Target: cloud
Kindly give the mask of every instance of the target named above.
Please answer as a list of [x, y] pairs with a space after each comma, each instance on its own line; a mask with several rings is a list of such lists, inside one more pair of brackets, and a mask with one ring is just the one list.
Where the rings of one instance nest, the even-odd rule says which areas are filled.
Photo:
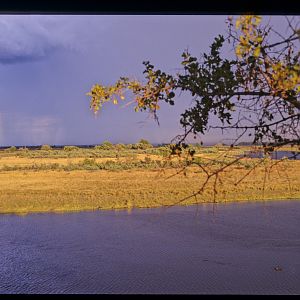
[[78, 35], [82, 33], [82, 16], [51, 16], [25, 15], [11, 15], [3, 16], [0, 16], [0, 63], [5, 64], [9, 64], [42, 59], [46, 57], [53, 52], [60, 49], [75, 50], [80, 48], [80, 43], [78, 40]]

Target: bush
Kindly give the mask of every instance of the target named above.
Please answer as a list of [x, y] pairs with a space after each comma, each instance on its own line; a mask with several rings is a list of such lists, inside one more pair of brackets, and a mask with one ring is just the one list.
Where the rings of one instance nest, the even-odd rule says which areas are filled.
[[147, 156], [145, 158], [145, 163], [149, 164], [150, 163], [152, 162], [151, 158]]
[[114, 146], [111, 142], [107, 141], [105, 141], [100, 145], [96, 145], [95, 148], [97, 150], [110, 150], [114, 148]]
[[144, 150], [151, 147], [153, 145], [149, 146], [148, 144], [140, 143], [135, 143], [137, 144], [132, 144], [132, 149], [139, 150], [137, 149]]
[[79, 147], [75, 146], [64, 146], [63, 150], [66, 151], [70, 151], [79, 150]]
[[131, 149], [135, 149], [133, 150], [139, 149], [139, 145], [137, 144], [131, 144]]
[[96, 161], [95, 159], [89, 159], [87, 158], [83, 160], [84, 161], [78, 164], [79, 168], [82, 167], [82, 169], [87, 170], [99, 170], [99, 166]]
[[27, 152], [30, 150], [26, 147], [21, 147], [17, 150]]
[[126, 145], [125, 145], [121, 143], [117, 144], [116, 143], [115, 148], [118, 150], [126, 149]]
[[142, 139], [136, 144], [142, 144], [143, 146], [143, 148], [141, 149], [151, 148], [154, 146], [148, 141], [144, 139]]
[[52, 149], [52, 147], [50, 145], [46, 144], [41, 146], [41, 150], [46, 150], [47, 151]]
[[12, 146], [4, 150], [10, 152], [14, 152], [18, 149], [14, 146]]
[[81, 164], [84, 165], [96, 165], [97, 164], [95, 159], [91, 159], [87, 158], [83, 160]]

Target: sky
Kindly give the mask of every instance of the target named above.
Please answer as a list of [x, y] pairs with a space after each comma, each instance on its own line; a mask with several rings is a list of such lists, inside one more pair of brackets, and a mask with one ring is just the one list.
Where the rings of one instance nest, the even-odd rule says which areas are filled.
[[[197, 56], [209, 50], [209, 46], [217, 35], [226, 32], [226, 16], [184, 15], [171, 16], [161, 15], [109, 15], [0, 15], [0, 146], [21, 145], [76, 145], [99, 144], [106, 140], [116, 143], [134, 143], [143, 138], [153, 143], [168, 143], [182, 130], [179, 124], [180, 115], [191, 103], [191, 99], [185, 96], [177, 97], [174, 107], [163, 104], [159, 114], [160, 126], [146, 113], [136, 113], [132, 106], [125, 107], [106, 104], [96, 118], [89, 108], [89, 98], [86, 94], [95, 83], [112, 84], [121, 76], [126, 76], [142, 79], [144, 70], [142, 62], [148, 60], [158, 68], [170, 73], [176, 73], [180, 65], [182, 51], [188, 48], [191, 53]], [[220, 142], [224, 138], [221, 134], [209, 134], [201, 138], [204, 143], [209, 144]]]

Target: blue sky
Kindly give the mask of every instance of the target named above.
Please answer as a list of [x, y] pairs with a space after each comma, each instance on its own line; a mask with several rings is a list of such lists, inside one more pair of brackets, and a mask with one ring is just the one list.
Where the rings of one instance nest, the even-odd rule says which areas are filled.
[[[183, 96], [178, 98], [174, 107], [163, 106], [159, 114], [160, 120], [160, 127], [145, 113], [134, 113], [133, 106], [124, 108], [107, 104], [96, 118], [89, 109], [89, 98], [86, 94], [94, 83], [111, 84], [121, 76], [128, 76], [142, 79], [143, 61], [148, 60], [157, 67], [171, 73], [176, 73], [180, 65], [182, 51], [187, 47], [194, 56], [207, 51], [215, 36], [226, 31], [225, 16], [177, 16], [123, 15], [115, 16], [95, 15], [79, 16], [73, 15], [65, 16], [43, 15], [0, 15], [0, 146], [17, 145], [66, 144], [98, 144], [108, 139], [114, 143], [133, 143], [144, 137], [154, 143], [168, 142], [181, 131], [179, 124], [179, 118], [184, 108], [191, 104], [191, 98]], [[203, 137], [204, 143], [216, 143], [224, 138], [219, 134], [213, 134]]]

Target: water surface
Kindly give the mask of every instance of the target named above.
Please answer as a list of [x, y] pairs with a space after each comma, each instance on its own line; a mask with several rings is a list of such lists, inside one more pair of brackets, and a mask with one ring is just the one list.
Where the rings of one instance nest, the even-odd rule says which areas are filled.
[[[290, 160], [300, 160], [300, 152], [290, 151], [275, 151], [270, 154], [270, 158], [273, 159], [277, 160], [281, 159], [286, 158]], [[262, 158], [265, 156], [264, 152], [260, 151], [247, 151], [246, 153], [247, 157], [252, 158]]]
[[143, 293], [232, 294], [300, 294], [300, 201], [273, 201], [271, 202], [219, 204], [184, 207], [174, 207], [166, 209], [145, 209], [128, 211], [104, 211], [58, 214], [30, 214], [25, 216], [9, 215], [0, 215], [0, 293]]

